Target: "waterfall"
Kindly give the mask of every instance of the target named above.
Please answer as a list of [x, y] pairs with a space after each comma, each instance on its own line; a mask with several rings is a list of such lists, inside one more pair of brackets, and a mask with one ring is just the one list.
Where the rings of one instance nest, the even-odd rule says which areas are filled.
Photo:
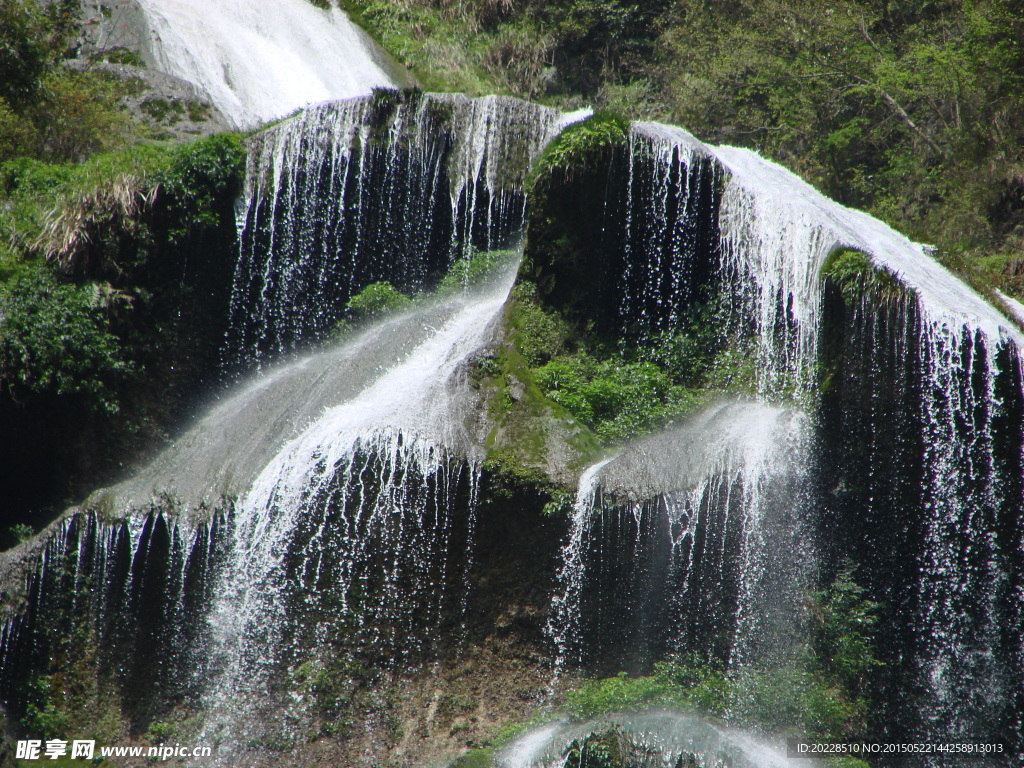
[[[330, 618], [318, 616], [314, 642], [323, 644], [366, 627], [376, 647], [393, 647], [398, 656], [415, 654], [415, 626], [440, 626], [443, 605], [448, 539], [459, 483], [466, 483], [467, 504], [473, 508], [480, 459], [463, 414], [471, 409], [454, 380], [470, 355], [488, 343], [514, 276], [515, 263], [498, 282], [477, 294], [465, 294], [447, 301], [448, 317], [410, 354], [354, 398], [329, 410], [280, 450], [238, 504], [233, 541], [212, 614], [215, 664], [220, 672], [207, 698], [208, 727], [248, 723], [255, 704], [266, 698], [266, 673], [290, 651], [284, 643], [288, 594], [295, 594], [308, 611], [313, 604], [333, 605]], [[297, 548], [303, 530], [308, 531], [308, 540]]]
[[[58, 640], [80, 620], [100, 656], [89, 663], [118, 681], [134, 723], [182, 700], [203, 704], [204, 736], [224, 742], [223, 760], [271, 735], [295, 731], [306, 703], [277, 684], [329, 653], [354, 659], [367, 648], [399, 665], [431, 660], [460, 633], [493, 413], [471, 372], [483, 350], [509, 342], [499, 333], [529, 215], [528, 183], [535, 160], [568, 123], [583, 117], [513, 99], [370, 90], [393, 83], [366, 40], [337, 8], [323, 12], [304, 0], [229, 0], [204, 8], [183, 0], [140, 0], [155, 33], [151, 53], [162, 69], [198, 84], [238, 126], [249, 126], [333, 97], [251, 137], [223, 362], [237, 381], [153, 463], [122, 484], [97, 492], [57, 523], [44, 540], [3, 561], [4, 578], [23, 585], [24, 601], [0, 629], [0, 674], [6, 698], [24, 690], [29, 674], [69, 660]], [[558, 673], [642, 673], [670, 654], [697, 654], [738, 676], [755, 666], [781, 664], [806, 637], [806, 594], [849, 556], [870, 598], [882, 604], [873, 730], [893, 740], [1005, 740], [1020, 763], [1024, 678], [1024, 379], [1021, 330], [917, 245], [870, 216], [837, 205], [785, 170], [747, 150], [704, 145], [679, 127], [636, 122], [600, 167], [567, 174], [560, 210], [586, 209], [578, 264], [529, 264], [549, 279], [536, 290], [573, 325], [628, 345], [680, 331], [692, 309], [709, 303], [729, 340], [749, 345], [757, 382], [745, 400], [721, 399], [686, 421], [617, 449], [582, 472], [565, 538], [550, 622]], [[628, 734], [635, 748], [702, 765], [786, 766], [779, 754], [739, 733], [677, 713], [648, 713], [545, 726], [497, 756], [507, 767], [558, 765], [569, 745], [608, 728]], [[414, 298], [408, 309], [333, 339], [351, 297], [382, 280]], [[427, 297], [457, 260], [507, 250], [510, 263], [483, 285]], [[841, 247], [861, 252], [875, 274], [848, 286], [822, 271]], [[508, 400], [528, 385], [497, 365]], [[18, 557], [32, 564], [11, 576]]]
[[276, 355], [328, 330], [341, 316], [348, 298], [366, 285], [384, 279], [405, 292], [423, 289], [456, 259], [480, 251], [512, 248], [519, 243], [526, 203], [524, 182], [532, 162], [566, 122], [580, 117], [500, 96], [474, 99], [451, 95], [406, 95], [394, 92], [370, 98], [336, 103], [310, 110], [256, 137], [250, 153], [244, 208], [240, 215], [241, 255], [235, 275], [231, 307], [230, 362], [241, 365]]
[[639, 714], [612, 714], [574, 725], [558, 723], [532, 730], [515, 741], [499, 753], [495, 762], [496, 768], [563, 768], [570, 763], [566, 756], [574, 750], [586, 749], [587, 740], [614, 732], [617, 740], [626, 737], [631, 765], [653, 766], [691, 766], [695, 768], [716, 768], [721, 765], [736, 768], [794, 768], [799, 763], [791, 761], [774, 749], [752, 738], [744, 732], [710, 724], [696, 717], [665, 711], [653, 711]]
[[[791, 173], [745, 149], [703, 146], [682, 129], [642, 122], [631, 129], [624, 230], [643, 214], [655, 234], [646, 240], [662, 243], [692, 219], [693, 186], [663, 180], [688, 178], [687, 169], [711, 159], [723, 179], [715, 216], [720, 243], [690, 250], [660, 246], [661, 254], [683, 254], [684, 260], [665, 259], [660, 268], [676, 275], [634, 269], [610, 258], [614, 278], [638, 296], [661, 296], [644, 304], [671, 326], [673, 301], [687, 300], [687, 282], [703, 271], [720, 296], [729, 326], [749, 334], [757, 348], [758, 395], [766, 404], [795, 398], [809, 411], [807, 449], [820, 456], [786, 489], [795, 510], [819, 504], [828, 568], [843, 554], [860, 560], [871, 595], [885, 604], [881, 646], [891, 673], [879, 703], [878, 727], [893, 737], [911, 732], [921, 739], [987, 737], [1019, 744], [1020, 705], [1012, 691], [1020, 686], [1020, 564], [1021, 430], [1020, 330], [917, 245], [875, 219], [833, 203]], [[617, 496], [606, 499], [603, 477], [618, 460], [592, 467], [581, 480], [569, 542], [565, 549], [553, 635], [563, 651], [578, 652], [579, 606], [593, 572], [610, 569], [591, 604], [605, 603], [606, 617], [633, 616], [633, 633], [620, 642], [610, 664], [639, 669], [664, 650], [663, 627], [673, 625], [674, 606], [651, 600], [678, 561], [673, 533], [689, 531], [701, 504], [668, 491], [685, 489], [731, 437], [727, 429], [708, 432], [698, 452], [679, 452], [692, 440], [684, 429], [635, 446]], [[860, 251], [894, 288], [851, 301], [821, 276], [828, 257], [841, 247]], [[708, 626], [735, 610], [707, 583], [708, 605], [691, 606]], [[754, 566], [741, 557], [722, 565], [742, 585], [779, 568]], [[651, 495], [651, 479], [671, 462], [680, 462], [678, 487]], [[747, 655], [733, 646], [750, 640], [740, 609], [729, 646], [712, 654], [731, 660]], [[735, 519], [725, 515], [714, 521], [719, 542], [729, 542]], [[675, 647], [708, 647], [708, 640], [688, 646], [687, 628], [676, 623]], [[805, 517], [789, 515], [790, 538], [811, 529]], [[639, 181], [637, 158], [652, 157], [660, 164]], [[738, 588], [739, 599], [767, 598], [764, 587]], [[635, 318], [623, 310], [612, 330], [626, 333]], [[600, 643], [617, 642], [598, 632], [591, 662], [600, 660]], [[635, 260], [633, 240], [623, 237], [616, 246]], [[684, 580], [670, 586], [684, 603], [689, 584]], [[781, 460], [789, 449], [783, 441], [767, 448]], [[652, 533], [660, 524], [666, 544], [658, 545]], [[786, 547], [777, 542], [768, 548], [785, 555]], [[663, 212], [673, 205], [674, 221]]]
[[354, 333], [342, 343], [333, 343], [281, 363], [239, 383], [152, 463], [124, 483], [95, 493], [83, 505], [99, 507], [117, 515], [130, 515], [158, 500], [185, 514], [201, 517], [246, 493], [285, 443], [295, 439], [327, 411], [355, 398], [377, 381], [381, 372], [400, 364], [438, 328], [447, 324], [457, 303], [431, 302], [417, 306], [416, 310], [389, 317]]
[[681, 427], [644, 440], [588, 470], [580, 484], [569, 537], [563, 553], [562, 594], [556, 598], [552, 631], [562, 658], [588, 656], [591, 663], [610, 657], [613, 664], [639, 668], [669, 651], [725, 659], [735, 671], [754, 661], [782, 661], [800, 637], [803, 597], [813, 578], [813, 524], [806, 486], [808, 470], [808, 423], [800, 414], [755, 404], [734, 403], [712, 407]]
[[[59, 670], [77, 682], [66, 683], [73, 696], [76, 685], [88, 692], [81, 675], [97, 674], [131, 692], [119, 704], [128, 718], [146, 717], [177, 697], [198, 695], [204, 685], [206, 634], [203, 623], [193, 619], [209, 612], [223, 518], [219, 515], [202, 524], [174, 521], [157, 512], [148, 514], [141, 510], [133, 520], [114, 522], [92, 512], [63, 518], [39, 551], [37, 567], [26, 575], [26, 610], [6, 620], [0, 632], [0, 689], [8, 696], [24, 687], [28, 673], [49, 674], [55, 661], [74, 666], [75, 671]], [[86, 699], [80, 705], [95, 707], [98, 701]]]
[[138, 0], [149, 28], [149, 52], [157, 69], [196, 85], [237, 128], [244, 129], [288, 115], [294, 111], [324, 101], [368, 95], [374, 88], [388, 88], [407, 84], [408, 76], [396, 73], [396, 66], [337, 6], [325, 11], [304, 0], [218, 0], [214, 3], [202, 3], [191, 0]]

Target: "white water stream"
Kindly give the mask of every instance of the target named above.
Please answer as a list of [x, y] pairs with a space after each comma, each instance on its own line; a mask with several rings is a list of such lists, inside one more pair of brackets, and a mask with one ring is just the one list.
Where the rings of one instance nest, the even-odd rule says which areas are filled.
[[582, 723], [572, 724], [561, 722], [545, 725], [531, 730], [500, 751], [495, 759], [495, 768], [572, 768], [566, 754], [573, 743], [580, 745], [589, 737], [605, 735], [611, 730], [628, 737], [633, 746], [653, 752], [657, 761], [642, 765], [691, 766], [699, 768], [816, 768], [816, 762], [804, 760], [791, 761], [775, 748], [754, 738], [745, 732], [709, 723], [696, 716], [665, 710], [656, 710], [642, 713], [612, 713]]
[[[810, 537], [799, 535], [810, 530], [806, 497], [801, 492], [808, 470], [809, 426], [804, 415], [759, 404], [729, 403], [707, 409], [679, 427], [632, 444], [617, 456], [588, 468], [581, 480], [559, 577], [564, 589], [554, 600], [555, 612], [550, 629], [559, 650], [560, 665], [577, 650], [581, 642], [579, 614], [589, 570], [599, 565], [587, 560], [591, 538], [602, 536], [600, 516], [614, 512], [641, 520], [652, 501], [660, 498], [673, 526], [671, 548], [677, 601], [706, 588], [709, 583], [723, 585], [738, 569], [736, 614], [730, 620], [735, 635], [728, 661], [735, 668], [787, 650], [773, 647], [793, 640], [792, 632], [783, 633], [781, 626], [802, 624], [802, 599], [815, 565]], [[738, 551], [731, 556], [727, 543], [730, 530], [741, 534]]]
[[405, 85], [390, 74], [385, 53], [337, 7], [322, 11], [306, 0], [138, 0], [150, 27], [150, 47], [157, 69], [196, 85], [237, 128], [251, 128], [307, 106], [329, 100], [367, 95], [375, 88]]
[[[452, 492], [460, 467], [469, 462], [472, 486], [482, 457], [465, 418], [475, 410], [465, 398], [466, 363], [472, 354], [490, 341], [515, 273], [515, 264], [488, 287], [447, 300], [448, 317], [403, 359], [354, 397], [328, 410], [288, 444], [267, 464], [237, 507], [233, 540], [211, 619], [217, 676], [207, 697], [207, 733], [224, 735], [219, 729], [247, 728], [252, 711], [265, 699], [266, 675], [281, 649], [281, 633], [286, 625], [286, 595], [290, 579], [299, 579], [298, 589], [307, 595], [321, 579], [320, 532], [297, 557], [304, 560], [296, 577], [287, 573], [286, 558], [300, 520], [333, 492], [340, 498], [342, 565], [328, 576], [331, 592], [342, 596], [340, 609], [358, 623], [365, 621], [370, 608], [350, 606], [347, 602], [371, 561], [384, 570], [385, 589], [378, 607], [392, 622], [403, 620], [387, 603], [406, 599], [397, 583], [421, 575], [428, 580], [438, 557], [445, 556]], [[432, 581], [424, 586], [424, 600], [441, 587]], [[405, 532], [413, 529], [413, 543], [409, 545]], [[371, 465], [359, 464], [360, 457], [370, 457]]]

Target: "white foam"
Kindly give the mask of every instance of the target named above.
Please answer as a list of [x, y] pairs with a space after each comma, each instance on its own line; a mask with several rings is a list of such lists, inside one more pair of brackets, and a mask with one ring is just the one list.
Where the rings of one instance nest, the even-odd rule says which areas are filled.
[[375, 54], [374, 44], [340, 9], [321, 10], [305, 0], [138, 0], [150, 27], [151, 51], [158, 69], [198, 86], [237, 128], [250, 128], [322, 101], [368, 95], [375, 87], [396, 87]]

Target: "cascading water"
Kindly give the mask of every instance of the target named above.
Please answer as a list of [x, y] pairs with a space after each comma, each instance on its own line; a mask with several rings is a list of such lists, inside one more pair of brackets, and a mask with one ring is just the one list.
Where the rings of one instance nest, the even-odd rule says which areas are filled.
[[292, 348], [303, 340], [322, 334], [341, 318], [347, 298], [368, 284], [385, 279], [401, 290], [417, 290], [470, 251], [514, 248], [521, 236], [525, 206], [524, 182], [532, 162], [565, 123], [579, 117], [509, 98], [487, 97], [473, 100], [453, 95], [405, 95], [393, 92], [369, 99], [346, 101], [310, 110], [258, 136], [250, 153], [244, 211], [240, 214], [241, 254], [233, 286], [229, 356], [239, 366]]
[[[413, 352], [355, 398], [329, 410], [281, 450], [267, 466], [240, 503], [234, 521], [234, 539], [213, 609], [213, 642], [218, 676], [207, 700], [208, 728], [251, 723], [254, 704], [266, 698], [267, 672], [295, 651], [284, 644], [288, 594], [295, 594], [309, 611], [314, 603], [333, 601], [332, 618], [318, 618], [314, 645], [337, 641], [338, 627], [346, 627], [350, 637], [364, 628], [377, 648], [394, 647], [398, 656], [416, 654], [416, 626], [440, 626], [443, 606], [447, 547], [459, 483], [464, 482], [470, 516], [475, 502], [479, 457], [454, 378], [471, 354], [487, 344], [510, 288], [515, 265], [497, 284], [479, 294], [452, 299], [448, 320]], [[309, 538], [298, 547], [304, 530]]]
[[[744, 149], [707, 147], [679, 128], [640, 122], [608, 157], [608, 169], [582, 168], [576, 181], [591, 212], [581, 258], [576, 263], [530, 263], [547, 280], [537, 286], [571, 321], [630, 343], [676, 332], [695, 305], [714, 305], [715, 323], [755, 350], [755, 402], [719, 404], [663, 434], [643, 440], [583, 473], [550, 624], [563, 668], [582, 661], [592, 671], [643, 670], [670, 652], [696, 653], [738, 669], [781, 660], [800, 641], [806, 590], [845, 554], [856, 560], [869, 595], [884, 604], [878, 651], [887, 665], [876, 694], [875, 731], [898, 740], [1003, 739], [1021, 762], [1024, 562], [1021, 527], [1024, 411], [1019, 331], [919, 247], [879, 222], [826, 199], [790, 173]], [[481, 396], [468, 381], [469, 360], [494, 341], [512, 273], [481, 289], [438, 298], [286, 363], [279, 356], [326, 339], [355, 292], [382, 279], [409, 293], [430, 287], [457, 258], [519, 246], [527, 207], [525, 180], [541, 150], [573, 116], [515, 100], [390, 92], [313, 108], [251, 139], [246, 193], [239, 210], [240, 253], [233, 288], [227, 365], [264, 371], [228, 395], [148, 469], [89, 500], [90, 512], [66, 517], [39, 551], [39, 567], [29, 576], [25, 610], [2, 626], [0, 649], [5, 695], [65, 651], [52, 637], [83, 616], [107, 655], [99, 663], [129, 691], [127, 708], [137, 723], [184, 697], [203, 702], [206, 734], [242, 748], [295, 725], [302, 703], [276, 693], [274, 685], [330, 648], [364, 645], [395, 659], [428, 658], [460, 622], [487, 430]], [[234, 1], [202, 10], [182, 0], [141, 0], [158, 36], [152, 54], [168, 71], [199, 84], [241, 126], [323, 99], [389, 82], [341, 13], [290, 0], [284, 13]], [[560, 765], [570, 744], [606, 728], [628, 732], [645, 759], [732, 760], [734, 765], [784, 766], [778, 755], [736, 733], [678, 714], [648, 713], [537, 731], [498, 757], [508, 766]], [[875, 272], [851, 286], [824, 272], [839, 247], [862, 252]], [[316, 77], [278, 76], [308, 35], [334, 47], [320, 58], [302, 50], [301, 67], [329, 61]], [[548, 203], [572, 211], [580, 200], [548, 190]], [[221, 36], [204, 59], [194, 40]]]
[[565, 591], [558, 597], [552, 629], [564, 663], [566, 656], [640, 669], [668, 652], [724, 659], [734, 671], [752, 662], [781, 661], [800, 638], [803, 596], [813, 577], [813, 523], [806, 493], [809, 431], [806, 419], [797, 413], [751, 404], [729, 404], [711, 408], [684, 426], [644, 440], [588, 471], [581, 482], [561, 576]]
[[[1003, 409], [1018, 410], [1020, 398], [1019, 332], [990, 305], [912, 243], [870, 217], [834, 204], [788, 173], [744, 150], [716, 150], [735, 182], [758, 202], [735, 205], [728, 189], [723, 199], [724, 221], [735, 208], [748, 213], [768, 204], [772, 209], [756, 213], [762, 233], [744, 231], [745, 248], [776, 247], [780, 206], [789, 208], [785, 221], [802, 221], [824, 233], [809, 241], [813, 247], [787, 251], [807, 268], [807, 280], [772, 288], [766, 295], [788, 297], [781, 305], [803, 327], [805, 317], [812, 322], [801, 335], [814, 338], [822, 327], [820, 270], [826, 256], [838, 245], [859, 249], [912, 293], [900, 306], [910, 317], [894, 318], [907, 336], [893, 358], [895, 373], [913, 367], [914, 401], [887, 412], [869, 404], [874, 419], [905, 419], [907, 430], [920, 430], [920, 452], [887, 467], [888, 448], [877, 444], [868, 482], [837, 471], [826, 485], [860, 485], [856, 510], [846, 507], [847, 514], [918, 529], [915, 539], [902, 544], [917, 554], [910, 588], [916, 608], [909, 609], [906, 597], [883, 591], [906, 611], [900, 620], [912, 624], [914, 681], [905, 680], [907, 687], [920, 686], [929, 693], [915, 702], [920, 720], [912, 731], [922, 739], [999, 738], [1014, 742], [1007, 734], [1015, 719], [1012, 690], [1020, 684], [1020, 674], [1013, 671], [1012, 636], [1021, 630], [1008, 586], [1020, 538], [1002, 536], [1006, 511], [1021, 508], [1020, 477], [1017, 460], [1000, 468], [992, 445], [1001, 439], [1001, 456], [1019, 455], [1022, 437], [1007, 420]], [[882, 476], [893, 470], [921, 478], [916, 504], [906, 506], [907, 496], [886, 497], [890, 484]], [[868, 577], [878, 584], [894, 577], [877, 571]], [[890, 354], [884, 345], [868, 353], [874, 358]], [[832, 468], [846, 467], [848, 458], [836, 455]], [[877, 536], [868, 534], [864, 550], [869, 551]], [[813, 353], [820, 341], [800, 344]], [[851, 381], [845, 396], [858, 397]], [[876, 299], [869, 311], [885, 312]], [[904, 734], [913, 715], [899, 724]], [[758, 278], [755, 284], [771, 284], [771, 278]], [[768, 271], [768, 275], [788, 274], [785, 269]], [[1010, 403], [995, 394], [998, 387]]]
[[[821, 504], [827, 508], [820, 522], [833, 568], [839, 554], [835, 542], [854, 531], [865, 543], [852, 551], [863, 565], [872, 595], [885, 602], [884, 660], [899, 672], [878, 708], [880, 731], [933, 740], [949, 737], [1020, 741], [1013, 733], [1021, 714], [1011, 691], [1021, 684], [1019, 669], [1020, 610], [1015, 605], [1020, 573], [1020, 535], [1015, 529], [1021, 501], [1020, 334], [1003, 316], [915, 245], [873, 218], [832, 203], [788, 172], [744, 149], [703, 147], [682, 129], [639, 123], [629, 137], [631, 157], [654, 155], [662, 165], [694, 165], [694, 156], [714, 159], [724, 179], [716, 214], [721, 247], [689, 252], [705, 265], [664, 263], [679, 277], [653, 276], [633, 293], [658, 295], [704, 270], [730, 327], [751, 334], [757, 345], [758, 392], [766, 400], [791, 395], [815, 410], [815, 436], [806, 443], [829, 457], [814, 462], [825, 497], [810, 496], [814, 488], [798, 478], [787, 492], [796, 507]], [[699, 457], [671, 455], [672, 438], [655, 448], [641, 443], [619, 500], [593, 504], [608, 463], [584, 474], [562, 575], [564, 593], [556, 602], [561, 618], [553, 627], [556, 640], [569, 647], [585, 570], [610, 561], [615, 572], [595, 601], [609, 600], [608, 616], [631, 613], [615, 600], [617, 589], [643, 595], [662, 582], [658, 569], [673, 558], [636, 534], [643, 526], [693, 520], [670, 494], [644, 509], [620, 498], [644, 498], [647, 478], [668, 460], [704, 466]], [[821, 275], [830, 256], [842, 247], [862, 252], [902, 298], [891, 300], [883, 290], [849, 304]], [[646, 211], [663, 233], [682, 226], [660, 215], [666, 194], [687, 197], [692, 191], [660, 182], [674, 172], [662, 168], [648, 182], [648, 203], [626, 207], [625, 221]], [[649, 627], [670, 624], [671, 605], [653, 609], [642, 600], [631, 608]], [[641, 631], [620, 644], [643, 662], [660, 652]], [[748, 630], [738, 623], [719, 657], [732, 658], [735, 643], [746, 643]], [[709, 434], [702, 449], [712, 455], [731, 439], [727, 431]], [[876, 548], [903, 560], [893, 571], [885, 570]], [[726, 565], [742, 583], [747, 564], [741, 557]], [[594, 530], [618, 544], [596, 547], [586, 542]], [[703, 623], [714, 625], [715, 606], [697, 607]], [[719, 541], [729, 541], [729, 516], [717, 521]], [[625, 332], [636, 319], [622, 308], [617, 328]], [[623, 568], [641, 574], [639, 582], [623, 588]], [[676, 203], [677, 217], [691, 216], [688, 205]], [[662, 295], [662, 313], [678, 298]], [[686, 645], [687, 633], [682, 627], [673, 639]], [[611, 661], [629, 669], [629, 654]], [[788, 535], [800, 536], [799, 514]], [[622, 269], [623, 284], [636, 274]]]
[[[490, 282], [424, 302], [400, 316], [374, 324], [354, 337], [263, 372], [225, 398], [153, 464], [122, 485], [94, 494], [84, 507], [127, 518], [124, 528], [166, 527], [165, 516], [201, 530], [214, 515], [220, 555], [201, 576], [204, 604], [193, 613], [211, 616], [209, 625], [183, 653], [190, 679], [204, 679], [205, 735], [243, 747], [292, 717], [295, 704], [267, 696], [272, 675], [301, 664], [325, 645], [391, 649], [409, 661], [458, 637], [467, 571], [471, 564], [472, 531], [485, 425], [476, 423], [480, 395], [468, 386], [469, 354], [493, 341], [518, 260], [513, 249]], [[351, 277], [357, 287], [385, 275], [406, 289], [424, 287], [427, 276], [476, 249], [510, 248], [521, 236], [524, 179], [532, 160], [570, 115], [508, 99], [393, 96], [325, 107], [304, 119], [338, 139], [322, 155], [309, 154], [310, 134], [284, 126], [255, 144], [250, 163], [249, 214], [242, 222], [241, 276], [256, 249], [246, 248], [263, 231], [273, 233], [260, 256], [268, 273], [301, 270], [310, 259], [324, 272], [353, 261], [365, 270]], [[11, 660], [48, 631], [31, 617], [4, 625], [4, 657]], [[331, 249], [275, 236], [293, 224], [298, 230], [320, 225], [363, 234], [351, 241], [336, 238]], [[372, 184], [383, 172], [397, 196], [402, 187], [401, 170], [424, 181], [401, 200], [381, 198]], [[292, 300], [311, 322], [330, 300], [310, 306], [308, 294], [267, 301], [276, 308]], [[400, 230], [412, 226], [428, 237], [422, 248], [407, 250]], [[302, 197], [285, 190], [309, 172], [326, 186], [306, 185]], [[125, 548], [129, 560], [144, 562], [137, 534]], [[41, 605], [58, 598], [41, 586], [31, 603]], [[151, 589], [174, 591], [173, 580], [160, 578]], [[107, 537], [119, 528], [103, 522], [97, 528]], [[270, 166], [277, 169], [273, 186], [263, 174]], [[152, 708], [168, 700], [153, 693]], [[108, 608], [92, 606], [105, 622]], [[163, 674], [179, 675], [162, 661]]]
[[304, 0], [219, 0], [215, 3], [202, 3], [191, 0], [138, 0], [150, 29], [149, 53], [157, 69], [196, 85], [237, 128], [249, 128], [285, 116], [298, 109], [326, 101], [367, 95], [374, 89], [408, 85], [410, 78], [387, 60], [387, 56], [337, 6], [325, 11]]
[[224, 518], [218, 515], [203, 523], [177, 522], [158, 514], [146, 515], [140, 512], [136, 518], [112, 524], [93, 512], [62, 519], [39, 553], [38, 567], [27, 575], [26, 610], [5, 621], [0, 636], [0, 688], [7, 696], [23, 688], [25, 672], [50, 669], [55, 660], [68, 665], [93, 663], [104, 676], [129, 692], [120, 704], [128, 718], [148, 718], [166, 701], [199, 694], [205, 682], [207, 632], [205, 626], [190, 619], [209, 612]]

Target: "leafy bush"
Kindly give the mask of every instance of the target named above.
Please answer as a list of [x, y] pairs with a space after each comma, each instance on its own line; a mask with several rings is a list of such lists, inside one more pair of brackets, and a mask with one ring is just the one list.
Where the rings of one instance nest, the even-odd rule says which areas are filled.
[[814, 658], [818, 660], [821, 672], [848, 691], [860, 696], [865, 691], [867, 675], [882, 663], [875, 657], [872, 645], [872, 634], [878, 620], [877, 613], [881, 605], [865, 598], [865, 589], [854, 581], [854, 565], [847, 561], [841, 568], [829, 588], [812, 594], [813, 642]]
[[44, 268], [25, 269], [0, 288], [0, 384], [17, 400], [44, 393], [83, 396], [91, 408], [113, 412], [118, 410], [116, 388], [133, 370], [118, 339], [109, 329], [108, 311], [125, 301], [124, 297], [101, 284], [74, 285], [61, 283]]
[[155, 175], [155, 180], [171, 197], [181, 220], [171, 231], [172, 239], [177, 239], [195, 226], [214, 226], [218, 224], [216, 201], [238, 191], [245, 173], [246, 153], [240, 134], [226, 133], [211, 136], [174, 149], [165, 168]]
[[704, 401], [699, 392], [674, 384], [666, 372], [653, 363], [616, 360], [597, 361], [587, 355], [559, 356], [535, 371], [537, 382], [550, 398], [564, 407], [580, 420], [592, 427], [603, 440], [613, 442], [637, 435], [656, 425], [691, 412]]
[[346, 312], [351, 320], [365, 320], [400, 310], [410, 305], [410, 299], [384, 280], [370, 284], [349, 299], [346, 305]]
[[658, 28], [670, 4], [665, 0], [644, 2], [573, 0], [527, 0], [517, 3], [482, 0], [454, 3], [419, 0], [397, 3], [386, 0], [346, 0], [342, 5], [429, 88], [480, 94], [502, 92], [528, 98], [589, 94], [601, 81], [629, 81], [652, 51]]
[[0, 231], [27, 250], [37, 250], [59, 263], [64, 272], [86, 273], [108, 268], [119, 276], [131, 270], [120, 247], [124, 234], [141, 244], [149, 234], [154, 204], [158, 202], [169, 245], [179, 243], [186, 234], [199, 227], [215, 227], [222, 223], [224, 200], [239, 190], [244, 172], [245, 152], [238, 134], [219, 134], [187, 144], [175, 146], [137, 145], [121, 151], [93, 155], [86, 162], [53, 164], [22, 157], [0, 165], [0, 190], [7, 192], [7, 217], [0, 207]]
[[22, 719], [27, 732], [38, 738], [64, 738], [69, 729], [68, 718], [57, 703], [60, 698], [60, 693], [51, 675], [38, 675], [29, 682], [25, 716]]
[[31, 100], [38, 90], [41, 78], [53, 55], [46, 38], [46, 18], [40, 4], [19, 0], [0, 0], [0, 82], [0, 98], [9, 103], [20, 106]]
[[132, 83], [105, 72], [82, 72], [58, 67], [46, 76], [44, 98], [39, 99], [26, 112], [36, 126], [41, 139], [42, 151], [46, 158], [59, 161], [81, 161], [96, 152], [122, 147], [134, 141], [137, 126], [127, 113], [120, 109], [119, 101], [136, 90]]
[[811, 623], [809, 642], [797, 651], [789, 662], [776, 668], [752, 671], [743, 677], [733, 714], [739, 721], [777, 732], [792, 730], [822, 738], [838, 739], [863, 737], [870, 703], [866, 696], [868, 674], [880, 665], [871, 646], [879, 605], [865, 598], [864, 591], [853, 579], [853, 565], [845, 564], [828, 588], [809, 594]]
[[52, 160], [80, 160], [93, 152], [122, 145], [134, 138], [136, 125], [119, 104], [121, 98], [137, 90], [138, 82], [123, 79], [106, 72], [76, 69], [63, 66], [61, 60], [66, 54], [71, 40], [78, 33], [81, 9], [79, 0], [0, 0], [0, 161], [22, 155], [42, 157]]
[[734, 696], [734, 685], [722, 672], [693, 655], [656, 663], [651, 676], [629, 677], [623, 672], [614, 677], [592, 681], [566, 694], [566, 707], [570, 713], [579, 718], [589, 718], [613, 711], [630, 711], [659, 706], [675, 707], [717, 715], [724, 713], [732, 703]]
[[31, 122], [24, 116], [14, 111], [4, 99], [0, 96], [0, 163], [27, 153], [33, 153], [39, 150], [39, 136]]

